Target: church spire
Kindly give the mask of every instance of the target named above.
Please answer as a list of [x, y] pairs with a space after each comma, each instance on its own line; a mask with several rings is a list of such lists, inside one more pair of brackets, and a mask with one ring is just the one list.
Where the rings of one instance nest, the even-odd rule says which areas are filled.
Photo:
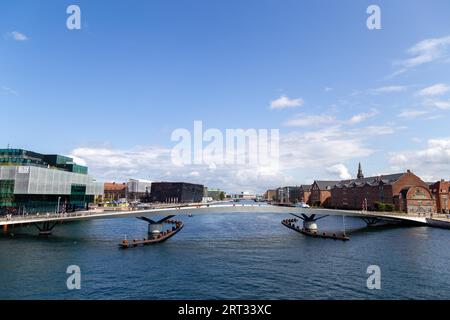
[[363, 179], [364, 177], [362, 170], [361, 163], [359, 163], [358, 168], [357, 179]]

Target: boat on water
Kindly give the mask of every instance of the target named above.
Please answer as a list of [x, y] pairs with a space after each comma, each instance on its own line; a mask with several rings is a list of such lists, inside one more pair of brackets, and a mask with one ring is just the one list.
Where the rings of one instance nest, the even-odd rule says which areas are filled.
[[301, 203], [297, 203], [296, 202], [295, 207], [305, 208], [309, 208], [311, 207], [307, 204], [303, 202], [299, 202]]
[[119, 244], [119, 248], [125, 249], [140, 246], [155, 244], [163, 242], [174, 236], [176, 234], [185, 226], [181, 221], [168, 221], [169, 224], [173, 224], [172, 228], [160, 233], [156, 234], [152, 234], [152, 236], [148, 238], [145, 238], [141, 240], [133, 239], [135, 240], [129, 240], [125, 239]]

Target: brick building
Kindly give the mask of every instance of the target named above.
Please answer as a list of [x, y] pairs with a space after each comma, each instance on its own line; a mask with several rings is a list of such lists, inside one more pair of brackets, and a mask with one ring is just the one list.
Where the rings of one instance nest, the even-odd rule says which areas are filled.
[[311, 199], [311, 185], [301, 185], [300, 188], [299, 194], [300, 202], [308, 204], [311, 204], [310, 197]]
[[339, 183], [339, 181], [325, 181], [317, 180], [311, 185], [310, 194], [310, 201], [311, 205], [318, 206], [322, 206], [326, 207], [330, 206], [331, 195], [331, 191], [332, 187]]
[[393, 205], [394, 210], [410, 213], [428, 213], [435, 212], [436, 208], [436, 203], [429, 189], [428, 184], [408, 170], [407, 172], [403, 173], [376, 176], [364, 178], [360, 168], [358, 175], [360, 178], [352, 180], [345, 180], [335, 183], [330, 189], [330, 200], [327, 205], [332, 208], [361, 210], [363, 209], [376, 210], [376, 203], [389, 204]]
[[264, 199], [268, 201], [276, 201], [277, 195], [277, 190], [275, 189], [270, 189], [266, 191], [264, 195]]
[[114, 182], [110, 183], [104, 183], [104, 195], [103, 200], [106, 201], [115, 201], [121, 199], [123, 199], [127, 197], [127, 184], [125, 183], [119, 183]]
[[409, 214], [427, 214], [436, 212], [436, 202], [433, 197], [431, 192], [427, 186], [414, 186], [410, 187], [408, 186], [401, 190], [399, 197], [398, 205], [394, 202], [396, 210], [405, 212]]
[[431, 191], [433, 195], [436, 200], [436, 208], [438, 213], [450, 213], [450, 203], [449, 199], [450, 189], [450, 181], [441, 180], [441, 181], [435, 183], [430, 186]]

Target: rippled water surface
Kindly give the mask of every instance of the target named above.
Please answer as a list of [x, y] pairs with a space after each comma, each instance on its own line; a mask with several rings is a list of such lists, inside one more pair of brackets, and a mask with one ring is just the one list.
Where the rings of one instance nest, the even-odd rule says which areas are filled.
[[[186, 223], [183, 230], [163, 244], [121, 250], [116, 246], [125, 236], [141, 238], [147, 235], [147, 223], [133, 218], [89, 221], [58, 225], [50, 238], [39, 238], [34, 227], [16, 229], [14, 239], [0, 235], [0, 299], [367, 299], [450, 299], [450, 231], [423, 227], [365, 229], [363, 224], [359, 219], [346, 218], [346, 226], [355, 230], [349, 233], [351, 240], [347, 242], [305, 237], [281, 225], [280, 221], [288, 216], [280, 214], [210, 214], [179, 218]], [[66, 268], [70, 265], [79, 265], [82, 273], [82, 290], [69, 291], [66, 286]], [[369, 265], [379, 265], [382, 273], [382, 289], [373, 291], [366, 289], [366, 270]], [[319, 228], [329, 230], [341, 230], [342, 217], [329, 217], [319, 221]]]

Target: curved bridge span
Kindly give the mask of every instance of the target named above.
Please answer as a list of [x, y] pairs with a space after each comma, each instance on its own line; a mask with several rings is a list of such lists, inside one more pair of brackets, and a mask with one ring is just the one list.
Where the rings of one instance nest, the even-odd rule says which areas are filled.
[[427, 222], [425, 217], [414, 216], [403, 214], [384, 213], [326, 209], [316, 208], [308, 208], [277, 206], [264, 204], [198, 204], [200, 205], [179, 206], [126, 211], [102, 211], [98, 210], [82, 211], [71, 213], [48, 214], [19, 216], [15, 216], [0, 219], [0, 226], [8, 226], [28, 224], [49, 223], [103, 219], [134, 217], [139, 218], [165, 217], [183, 215], [216, 214], [238, 213], [249, 214], [273, 213], [312, 216], [347, 216], [371, 219], [378, 219], [413, 222], [426, 224]]

